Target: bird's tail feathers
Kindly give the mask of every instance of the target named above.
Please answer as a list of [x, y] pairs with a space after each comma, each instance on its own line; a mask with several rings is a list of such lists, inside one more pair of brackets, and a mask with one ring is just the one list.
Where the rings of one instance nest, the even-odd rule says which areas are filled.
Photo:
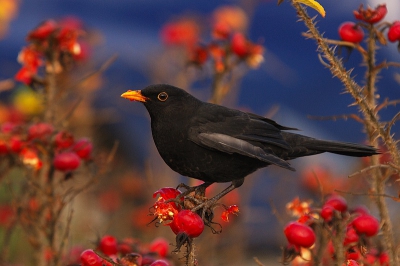
[[311, 139], [305, 146], [309, 149], [322, 152], [326, 152], [343, 155], [357, 157], [361, 157], [374, 155], [380, 153], [375, 147], [371, 146], [358, 144], [354, 143], [335, 141], [328, 141], [315, 139]]

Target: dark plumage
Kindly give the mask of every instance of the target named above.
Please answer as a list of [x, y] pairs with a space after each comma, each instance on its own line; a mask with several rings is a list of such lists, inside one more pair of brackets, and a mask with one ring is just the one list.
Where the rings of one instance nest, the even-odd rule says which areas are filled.
[[162, 158], [170, 168], [182, 175], [206, 181], [205, 187], [215, 182], [233, 182], [225, 194], [243, 183], [245, 177], [256, 170], [272, 164], [290, 170], [294, 170], [287, 161], [299, 157], [328, 152], [355, 157], [370, 156], [378, 153], [376, 149], [370, 146], [344, 142], [320, 140], [286, 131], [296, 129], [283, 126], [270, 119], [254, 114], [200, 101], [185, 91], [170, 85], [161, 84], [149, 86], [140, 91], [128, 91], [121, 95], [125, 98], [143, 103], [150, 115], [152, 133], [155, 144]]

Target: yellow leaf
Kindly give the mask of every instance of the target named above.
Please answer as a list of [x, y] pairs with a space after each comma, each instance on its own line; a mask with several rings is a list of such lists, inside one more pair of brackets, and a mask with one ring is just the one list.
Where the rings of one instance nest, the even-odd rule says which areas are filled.
[[294, 1], [308, 6], [314, 9], [320, 13], [322, 17], [325, 17], [326, 12], [325, 11], [322, 5], [320, 4], [316, 1], [312, 0], [294, 0]]

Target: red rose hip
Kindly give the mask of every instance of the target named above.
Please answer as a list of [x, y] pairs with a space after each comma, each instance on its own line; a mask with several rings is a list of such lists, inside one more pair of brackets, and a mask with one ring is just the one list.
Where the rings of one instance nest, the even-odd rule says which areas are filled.
[[388, 38], [390, 42], [393, 42], [400, 41], [400, 21], [395, 21], [391, 26], [389, 29], [388, 34]]
[[312, 246], [315, 242], [316, 238], [314, 231], [307, 225], [297, 222], [291, 222], [284, 228], [284, 232], [287, 239], [289, 243], [294, 245], [297, 246], [308, 248]]
[[352, 222], [352, 224], [354, 228], [357, 232], [359, 234], [364, 234], [369, 237], [376, 235], [378, 233], [380, 224], [378, 220], [378, 219], [371, 215], [363, 215], [356, 217]]
[[56, 169], [62, 171], [69, 171], [74, 170], [78, 168], [80, 164], [80, 159], [78, 155], [77, 155], [73, 152], [63, 152], [56, 155], [53, 161], [53, 164]]
[[355, 43], [358, 43], [362, 41], [364, 37], [364, 32], [361, 27], [356, 24], [353, 22], [343, 22], [339, 27], [339, 34], [340, 38], [344, 41]]
[[74, 144], [73, 149], [77, 155], [81, 158], [85, 160], [90, 158], [93, 146], [90, 140], [86, 138], [81, 138]]
[[174, 215], [174, 218], [170, 225], [170, 226], [172, 230], [175, 234], [182, 233], [186, 233], [187, 235], [188, 236], [193, 238], [197, 237], [203, 232], [204, 228], [204, 223], [201, 217], [197, 214], [189, 210], [183, 210], [178, 213], [179, 214]]

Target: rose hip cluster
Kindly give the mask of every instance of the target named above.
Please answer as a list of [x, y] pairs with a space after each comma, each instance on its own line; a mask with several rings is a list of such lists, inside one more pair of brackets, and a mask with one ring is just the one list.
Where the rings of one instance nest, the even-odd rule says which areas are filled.
[[161, 38], [166, 45], [183, 46], [188, 52], [189, 62], [197, 66], [204, 66], [209, 60], [213, 66], [213, 70], [217, 73], [221, 73], [229, 71], [234, 64], [245, 62], [249, 67], [256, 68], [263, 62], [264, 47], [260, 44], [253, 43], [246, 37], [244, 33], [247, 26], [247, 15], [241, 8], [233, 6], [224, 6], [216, 9], [213, 13], [213, 24], [211, 27], [211, 39], [209, 42], [200, 44], [200, 28], [198, 21], [185, 18], [172, 22], [166, 24], [161, 31]]
[[153, 206], [154, 210], [154, 214], [157, 218], [158, 222], [170, 226], [171, 230], [177, 235], [183, 235], [189, 238], [196, 238], [203, 232], [204, 228], [204, 223], [202, 219], [198, 214], [191, 211], [182, 208], [181, 204], [174, 201], [182, 193], [175, 188], [165, 187], [154, 192], [153, 197], [159, 196], [156, 202]]
[[[388, 27], [387, 38], [390, 42], [398, 42], [400, 48], [400, 21], [395, 21], [392, 23], [384, 23], [375, 25], [383, 20], [387, 13], [387, 8], [385, 4], [378, 5], [374, 10], [370, 7], [366, 8], [361, 4], [358, 10], [353, 11], [354, 16], [358, 21], [357, 23], [351, 22], [345, 22], [340, 25], [338, 30], [340, 38], [344, 41], [354, 43], [360, 43], [364, 38], [364, 32], [363, 28], [376, 30], [376, 36]], [[384, 44], [387, 42], [383, 42]]]
[[[193, 239], [201, 235], [205, 226], [205, 222], [208, 226], [212, 219], [207, 219], [203, 221], [202, 217], [197, 213], [185, 208], [184, 209], [186, 196], [181, 196], [182, 192], [177, 189], [169, 187], [165, 187], [154, 192], [153, 197], [157, 197], [157, 202], [152, 206], [153, 211], [152, 213], [156, 218], [158, 224], [164, 224], [165, 226], [169, 226], [176, 236], [176, 246], [178, 251], [181, 246], [189, 242]], [[225, 208], [221, 216], [222, 220], [227, 222], [229, 221], [228, 217], [231, 213], [237, 215], [239, 209], [237, 205], [234, 205], [227, 207], [221, 204], [218, 204]]]
[[247, 65], [253, 68], [257, 68], [263, 61], [264, 46], [251, 42], [243, 33], [237, 32], [221, 32], [221, 29], [215, 29], [215, 39], [206, 45], [198, 45], [193, 48], [190, 53], [190, 62], [201, 67], [206, 63], [208, 59], [212, 60], [216, 72], [219, 73], [226, 71], [228, 67], [227, 64], [232, 56], [240, 60], [237, 62], [246, 62]]
[[[321, 245], [322, 241], [316, 242], [317, 234], [322, 234], [318, 238], [320, 239], [328, 236], [322, 231], [328, 229], [330, 233], [325, 241], [327, 244], [326, 248], [330, 258], [324, 258], [327, 260], [334, 258], [335, 254], [335, 248], [333, 239], [340, 233], [336, 231], [339, 224], [344, 226], [344, 235], [341, 239], [341, 244], [344, 248], [344, 259], [349, 263], [346, 265], [374, 265], [389, 266], [388, 254], [381, 250], [378, 245], [374, 245], [373, 238], [379, 233], [380, 227], [380, 223], [378, 219], [369, 213], [368, 209], [362, 206], [349, 210], [346, 200], [342, 197], [338, 195], [332, 195], [325, 200], [321, 209], [312, 208], [310, 202], [301, 202], [298, 198], [287, 204], [287, 209], [291, 214], [299, 217], [297, 221], [289, 222], [284, 229], [284, 233], [289, 243], [285, 251], [285, 259], [292, 260], [298, 257], [305, 257], [303, 253], [311, 254], [316, 249], [315, 245]], [[312, 255], [308, 258], [312, 261]]]
[[36, 82], [40, 83], [41, 81], [38, 75], [40, 66], [43, 66], [46, 72], [52, 72], [59, 73], [65, 68], [69, 66], [71, 62], [86, 58], [86, 50], [81, 48], [87, 47], [77, 38], [83, 34], [82, 24], [77, 18], [67, 18], [58, 22], [51, 20], [45, 21], [29, 33], [27, 37], [28, 45], [22, 48], [18, 56], [18, 61], [22, 66], [15, 76], [15, 80], [30, 85]]
[[167, 240], [163, 238], [156, 238], [150, 243], [145, 243], [133, 238], [126, 238], [122, 240], [119, 240], [115, 237], [111, 235], [104, 235], [98, 242], [96, 249], [88, 249], [84, 250], [80, 248], [72, 253], [79, 252], [80, 256], [71, 256], [67, 261], [69, 266], [111, 266], [115, 265], [126, 266], [170, 266], [172, 265], [168, 257], [170, 252], [169, 249], [169, 244]]
[[[91, 155], [93, 146], [90, 140], [86, 138], [81, 138], [76, 140], [73, 134], [64, 130], [58, 131], [50, 124], [42, 122], [32, 124], [26, 128], [22, 125], [15, 124], [10, 122], [4, 122], [0, 128], [0, 156], [7, 156], [11, 159], [10, 162], [20, 162], [24, 165], [35, 170], [40, 170], [43, 164], [44, 158], [49, 158], [53, 157], [51, 162], [55, 169], [64, 172], [70, 172], [76, 170], [80, 165], [82, 161], [87, 162], [91, 160]], [[49, 157], [48, 151], [51, 151], [52, 155]]]

